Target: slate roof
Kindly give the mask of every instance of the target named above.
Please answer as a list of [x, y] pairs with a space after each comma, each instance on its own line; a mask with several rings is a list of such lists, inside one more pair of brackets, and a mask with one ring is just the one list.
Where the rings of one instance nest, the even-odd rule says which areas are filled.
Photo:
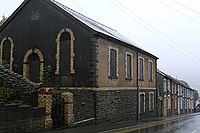
[[134, 46], [141, 49], [140, 46], [139, 46], [124, 36], [117, 32], [117, 31], [102, 24], [83, 15], [75, 11], [60, 3], [54, 0], [49, 0], [59, 7], [77, 19], [94, 30], [98, 32], [106, 35], [121, 41]]
[[[133, 47], [138, 48], [139, 51], [142, 52], [143, 52], [156, 59], [159, 59], [156, 56], [146, 51], [139, 46], [138, 45], [127, 38], [119, 33], [117, 31], [102, 24], [83, 15], [75, 11], [60, 3], [54, 0], [43, 0], [47, 2], [48, 1], [52, 3], [54, 5], [61, 9], [65, 12], [71, 15], [78, 20], [98, 33], [100, 33], [102, 34], [110, 37], [125, 43]], [[0, 33], [5, 27], [12, 19], [30, 0], [24, 0], [24, 1], [14, 12], [2, 26], [0, 26]]]
[[172, 80], [172, 81], [176, 83], [184, 86], [191, 89], [191, 88], [185, 81], [181, 80], [179, 80], [171, 76], [170, 75], [163, 72], [159, 70], [156, 71], [162, 75], [162, 76], [167, 77], [167, 78]]

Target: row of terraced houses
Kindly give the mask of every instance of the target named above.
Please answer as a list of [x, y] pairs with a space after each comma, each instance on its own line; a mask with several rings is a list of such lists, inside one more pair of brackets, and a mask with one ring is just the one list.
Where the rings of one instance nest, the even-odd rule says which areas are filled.
[[167, 116], [183, 114], [190, 113], [194, 112], [195, 104], [197, 99], [194, 99], [195, 90], [192, 89], [188, 84], [188, 83], [182, 80], [175, 79], [175, 78], [159, 70], [157, 72], [157, 88], [158, 110], [158, 116]]
[[159, 116], [165, 116], [189, 113], [194, 112], [194, 90], [190, 88], [187, 84], [172, 77], [160, 71], [157, 72], [157, 57], [141, 48], [116, 31], [77, 12], [53, 0], [25, 0], [22, 4], [8, 19], [0, 28], [0, 40], [1, 44], [0, 51], [0, 63], [6, 61], [9, 65], [11, 70], [22, 75], [27, 78], [35, 82], [43, 82], [45, 75], [44, 69], [51, 66], [51, 79], [44, 86], [53, 89], [55, 86], [60, 89], [68, 91], [74, 96], [74, 101], [73, 106], [68, 107], [71, 113], [66, 118], [72, 120], [73, 123], [82, 123], [91, 121], [96, 124], [101, 123], [107, 123], [128, 120], [136, 120], [152, 118]]

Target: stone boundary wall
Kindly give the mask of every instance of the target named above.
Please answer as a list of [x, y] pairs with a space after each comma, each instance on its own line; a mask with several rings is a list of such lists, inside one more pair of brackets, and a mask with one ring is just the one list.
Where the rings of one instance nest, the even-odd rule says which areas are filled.
[[95, 125], [95, 92], [89, 91], [87, 92], [77, 92], [73, 93], [73, 100], [74, 116], [74, 122], [75, 126], [82, 126]]
[[5, 87], [11, 89], [24, 89], [25, 91], [30, 93], [35, 92], [35, 88], [36, 89], [37, 87], [38, 89], [40, 84], [35, 83], [14, 72], [8, 69], [5, 69], [5, 67], [1, 65], [0, 66], [0, 86]]
[[30, 107], [29, 105], [20, 106], [11, 104], [10, 105], [2, 103], [0, 103], [0, 133], [17, 133], [32, 132], [36, 132], [43, 131], [45, 128], [45, 108], [34, 107]]
[[123, 90], [111, 90], [97, 91], [96, 94], [96, 124], [101, 124], [118, 122], [123, 121], [129, 121], [127, 120], [136, 121], [137, 119], [137, 91], [136, 89], [130, 90], [132, 89], [127, 90], [125, 89]]

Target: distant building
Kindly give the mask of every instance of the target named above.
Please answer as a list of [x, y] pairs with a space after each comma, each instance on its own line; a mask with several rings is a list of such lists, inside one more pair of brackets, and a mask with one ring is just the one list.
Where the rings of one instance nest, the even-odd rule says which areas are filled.
[[[50, 66], [52, 70], [50, 74], [51, 79], [45, 86], [52, 87], [59, 87], [62, 89], [73, 88], [71, 89], [82, 88], [95, 91], [95, 109], [93, 114], [97, 123], [116, 122], [114, 121], [133, 120], [156, 117], [156, 83], [157, 57], [139, 47], [116, 31], [85, 16], [53, 0], [25, 0], [21, 5], [7, 20], [0, 29], [0, 40], [1, 44], [0, 51], [0, 63], [7, 62], [13, 71], [23, 75], [27, 78], [35, 82], [44, 82], [46, 68]], [[90, 119], [85, 117], [86, 115], [78, 113], [80, 116], [84, 116], [84, 119]], [[79, 118], [75, 115], [75, 120]], [[73, 109], [78, 112], [77, 108]], [[82, 120], [83, 118], [78, 119]]]
[[157, 72], [157, 88], [158, 102], [158, 106], [157, 104], [158, 110], [157, 115], [160, 116], [169, 116], [183, 114], [190, 113], [194, 112], [194, 90], [190, 88], [190, 87], [185, 81], [181, 81], [176, 79], [165, 73], [159, 70]]

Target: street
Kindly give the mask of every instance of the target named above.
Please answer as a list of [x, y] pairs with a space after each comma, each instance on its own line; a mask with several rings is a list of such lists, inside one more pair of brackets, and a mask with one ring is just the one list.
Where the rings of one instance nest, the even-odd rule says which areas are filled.
[[158, 123], [147, 126], [144, 126], [136, 128], [129, 128], [124, 130], [118, 131], [116, 132], [119, 133], [200, 133], [200, 115], [195, 115], [197, 116], [193, 116], [176, 120], [174, 120], [166, 122], [158, 122]]
[[200, 133], [200, 114], [198, 113], [194, 113], [196, 114], [191, 114], [179, 116], [175, 116], [169, 117], [165, 119], [157, 121], [153, 121], [148, 123], [135, 124], [131, 123], [116, 123], [109, 125], [101, 125], [86, 127], [69, 128], [60, 130], [55, 130], [50, 132], [55, 133], [67, 133], [65, 132], [74, 133]]

